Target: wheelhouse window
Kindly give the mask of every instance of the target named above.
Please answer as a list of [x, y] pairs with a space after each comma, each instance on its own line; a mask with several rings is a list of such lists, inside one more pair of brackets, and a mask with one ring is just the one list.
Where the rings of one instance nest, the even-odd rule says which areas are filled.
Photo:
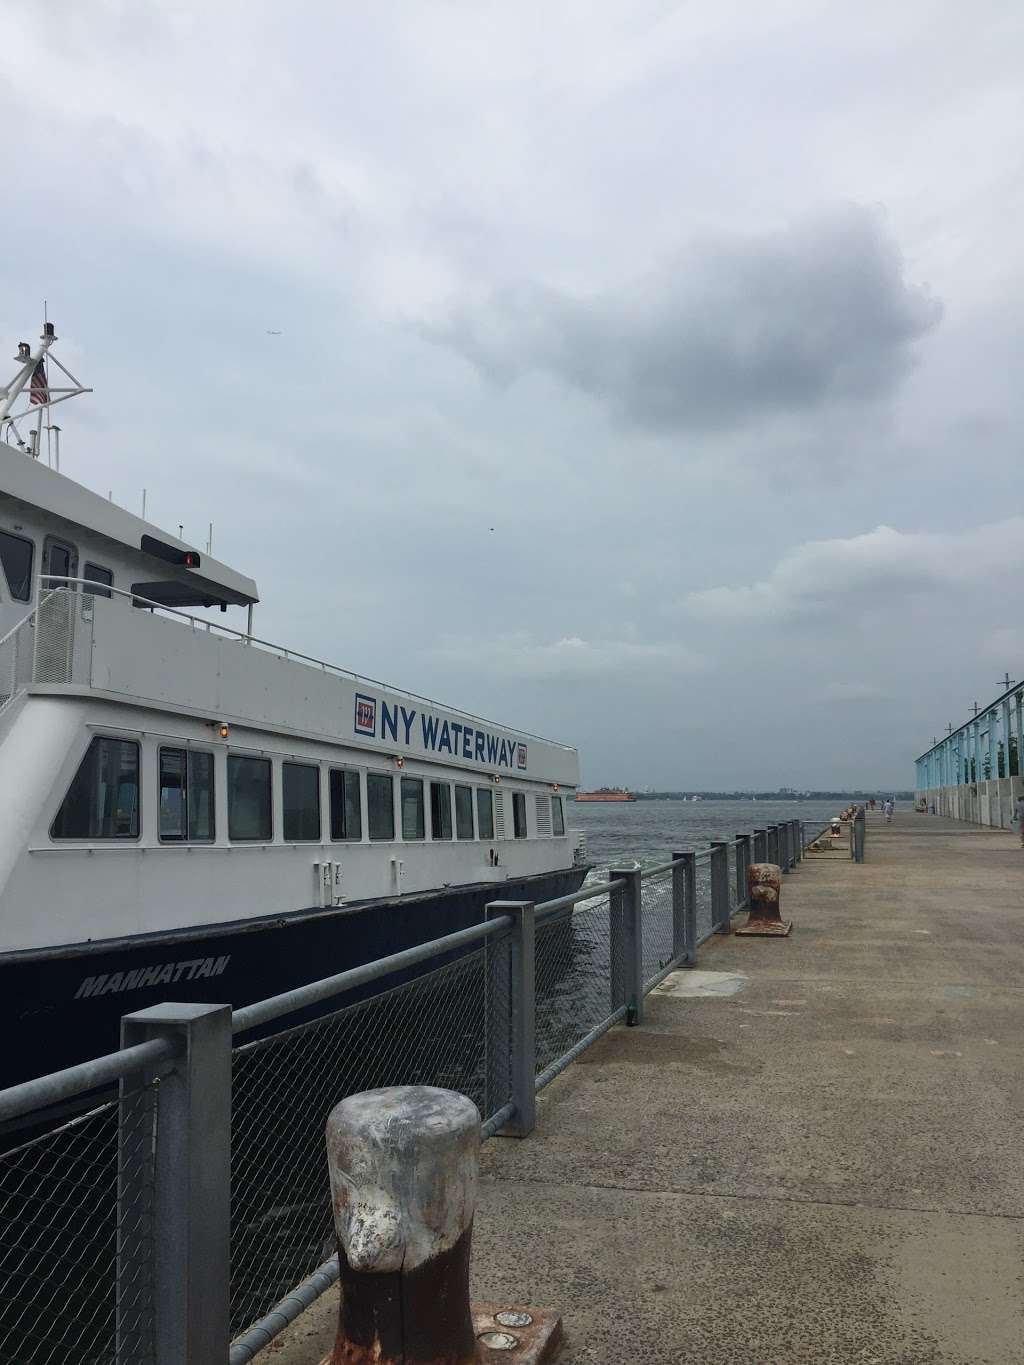
[[514, 836], [517, 839], [525, 839], [527, 835], [526, 804], [525, 794], [521, 792], [512, 792]]
[[490, 789], [477, 787], [476, 796], [478, 831], [480, 840], [492, 840], [494, 836], [494, 826], [493, 795]]
[[330, 837], [334, 841], [362, 839], [362, 822], [360, 780], [359, 772], [353, 770], [330, 769], [329, 776], [330, 816]]
[[430, 782], [432, 838], [436, 839], [452, 840], [452, 818], [451, 789], [447, 783], [439, 782]]
[[31, 587], [34, 546], [32, 541], [5, 531], [0, 531], [0, 561], [12, 600], [28, 602], [31, 596]]
[[395, 828], [393, 780], [390, 775], [375, 773], [367, 773], [367, 802], [369, 839], [374, 840], [392, 841], [395, 836]]
[[166, 842], [211, 842], [214, 837], [214, 755], [206, 751], [192, 751], [181, 748], [161, 747], [159, 751], [159, 839]]
[[400, 785], [402, 820], [402, 839], [408, 841], [423, 840], [425, 836], [425, 819], [424, 786], [422, 779], [403, 777]]
[[269, 842], [272, 836], [271, 764], [269, 759], [230, 754], [227, 759], [229, 836], [231, 840]]
[[92, 563], [86, 562], [84, 568], [83, 577], [88, 581], [88, 585], [83, 586], [83, 592], [102, 597], [110, 598], [111, 594], [108, 589], [113, 583], [113, 571]]
[[470, 787], [456, 784], [454, 788], [456, 831], [457, 839], [462, 840], [470, 840], [474, 838], [473, 801], [473, 793]]
[[557, 796], [552, 796], [551, 801], [552, 825], [554, 836], [564, 836], [565, 832], [564, 813], [562, 798]]
[[282, 765], [282, 790], [283, 836], [287, 842], [308, 841], [317, 841], [321, 838], [320, 773], [318, 766], [285, 761]]
[[139, 747], [138, 742], [98, 736], [93, 738], [51, 827], [51, 837], [55, 839], [134, 839], [139, 837]]

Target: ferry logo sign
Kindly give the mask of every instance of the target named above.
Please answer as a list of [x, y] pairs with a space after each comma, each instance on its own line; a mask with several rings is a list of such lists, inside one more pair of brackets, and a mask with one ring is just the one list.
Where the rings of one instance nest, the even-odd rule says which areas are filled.
[[524, 771], [527, 767], [527, 745], [524, 743], [519, 743], [517, 749], [517, 768]]
[[376, 698], [368, 696], [364, 694], [356, 693], [355, 698], [354, 728], [356, 733], [366, 734], [372, 736], [376, 735], [376, 717], [377, 705]]

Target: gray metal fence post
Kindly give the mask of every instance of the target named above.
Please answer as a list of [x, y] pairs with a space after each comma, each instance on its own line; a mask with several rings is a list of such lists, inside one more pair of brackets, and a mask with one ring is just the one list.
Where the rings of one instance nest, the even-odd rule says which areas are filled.
[[710, 870], [712, 909], [712, 924], [716, 933], [727, 934], [731, 933], [731, 910], [728, 883], [728, 841], [711, 841], [711, 861]]
[[788, 873], [792, 866], [791, 847], [790, 849], [791, 828], [790, 823], [786, 821], [781, 823], [778, 828], [780, 850], [780, 865], [784, 873]]
[[767, 836], [767, 829], [763, 828], [756, 828], [754, 832], [754, 862], [763, 862], [768, 861]]
[[766, 836], [766, 847], [767, 861], [775, 865], [779, 865], [779, 847], [778, 828], [777, 824], [772, 824], [767, 827]]
[[803, 822], [800, 820], [792, 820], [795, 862], [798, 864], [802, 862], [803, 854], [803, 841], [802, 836]]
[[737, 835], [737, 866], [736, 870], [737, 888], [737, 909], [746, 905], [748, 897], [747, 886], [747, 875], [749, 867], [753, 859], [753, 836], [748, 833]]
[[673, 870], [674, 913], [679, 893], [676, 886], [681, 886], [683, 910], [683, 937], [685, 966], [695, 966], [697, 958], [697, 915], [696, 892], [696, 855], [692, 850], [674, 855], [682, 862], [682, 868]]
[[[156, 1365], [206, 1365], [227, 1360], [229, 1347], [231, 1088], [231, 1006], [224, 1005], [173, 1003], [149, 1007], [122, 1018], [121, 1046], [126, 1047], [155, 1038], [169, 1038], [180, 1048], [177, 1056], [159, 1071], [155, 1140], [148, 1153], [154, 1174], [152, 1197], [153, 1260], [152, 1309]], [[138, 1167], [139, 1143], [129, 1142], [120, 1146], [118, 1194], [122, 1206], [137, 1195], [137, 1181], [147, 1177]], [[118, 1281], [133, 1274], [133, 1267], [123, 1263], [133, 1243], [119, 1239]], [[141, 1078], [137, 1076], [122, 1082], [122, 1110]], [[126, 1354], [117, 1365], [128, 1365], [133, 1358]]]
[[672, 954], [674, 962], [689, 962], [689, 952], [687, 935], [685, 854], [677, 852], [670, 855], [674, 865], [671, 870], [672, 902], [672, 933], [673, 941]]
[[610, 880], [625, 880], [627, 885], [609, 894], [609, 904], [611, 939], [612, 1010], [625, 1004], [627, 1008], [626, 1023], [632, 1026], [642, 1022], [644, 1001], [642, 954], [642, 892], [641, 873], [638, 868], [608, 870]]
[[507, 1064], [508, 1072], [507, 1092], [516, 1112], [499, 1131], [500, 1136], [527, 1137], [535, 1128], [536, 1100], [535, 980], [535, 910], [533, 902], [490, 902], [485, 909], [485, 919], [508, 915], [513, 921], [510, 944], [508, 994], [509, 1023]]

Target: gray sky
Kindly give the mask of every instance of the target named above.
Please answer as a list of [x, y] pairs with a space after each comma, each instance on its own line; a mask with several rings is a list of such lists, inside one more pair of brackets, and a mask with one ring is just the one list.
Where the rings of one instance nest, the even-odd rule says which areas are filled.
[[0, 61], [7, 190], [0, 286], [0, 338], [34, 336], [45, 296], [67, 360], [97, 392], [64, 413], [64, 470], [137, 511], [145, 485], [150, 517], [201, 542], [212, 518], [216, 553], [259, 580], [258, 625], [272, 639], [580, 747], [585, 781], [661, 786], [912, 784], [914, 755], [1024, 667], [1021, 316], [1024, 299], [1024, 8], [1008, 3], [596, 0], [382, 0], [366, 5], [53, 0], [6, 15]]

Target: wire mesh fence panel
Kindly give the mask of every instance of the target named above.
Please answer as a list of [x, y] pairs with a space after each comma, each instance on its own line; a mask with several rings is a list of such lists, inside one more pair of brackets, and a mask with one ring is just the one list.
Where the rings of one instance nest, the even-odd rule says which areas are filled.
[[[153, 1281], [152, 1168], [158, 1087], [151, 1084], [0, 1154], [0, 1362], [4, 1365], [112, 1365], [116, 1361], [144, 1365], [153, 1360], [152, 1286]], [[144, 1167], [119, 1205], [119, 1142], [122, 1154], [129, 1145]]]
[[673, 893], [672, 874], [670, 872], [642, 882], [642, 920], [643, 981], [646, 987], [673, 959]]
[[508, 979], [509, 935], [495, 934], [484, 946], [403, 984], [315, 1020], [236, 1049], [233, 1058], [231, 1282], [231, 1327], [234, 1336], [262, 1316], [334, 1251], [334, 1236], [324, 1143], [325, 1122], [330, 1111], [344, 1096], [379, 1087], [417, 1083], [457, 1090], [475, 1101], [485, 1119], [508, 1100], [501, 1059], [508, 1056]]
[[696, 913], [697, 943], [703, 943], [714, 931], [712, 908], [711, 877], [711, 865], [709, 859], [702, 859], [696, 863]]
[[613, 969], [608, 898], [605, 894], [538, 922], [535, 941], [536, 1069], [538, 1075], [562, 1056], [611, 1013], [612, 967]]

